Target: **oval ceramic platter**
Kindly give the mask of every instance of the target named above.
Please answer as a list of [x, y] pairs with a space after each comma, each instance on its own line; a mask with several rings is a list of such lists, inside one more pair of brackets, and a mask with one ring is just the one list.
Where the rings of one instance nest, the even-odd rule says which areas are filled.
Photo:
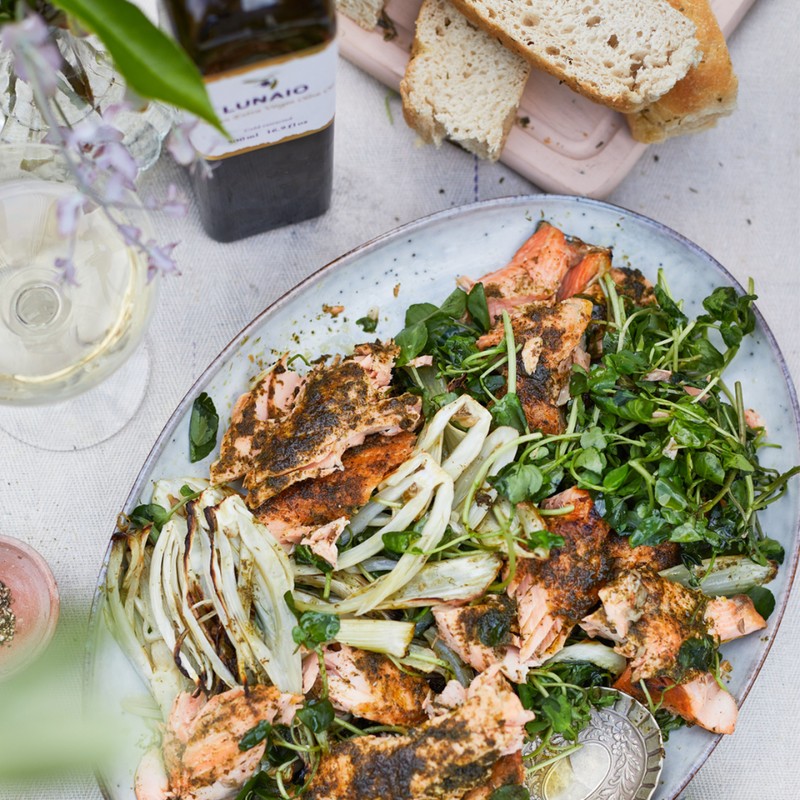
[[[216, 453], [194, 466], [188, 462], [188, 426], [192, 400], [203, 390], [211, 395], [221, 416], [221, 429], [227, 425], [233, 401], [248, 388], [249, 378], [284, 352], [299, 352], [308, 357], [348, 351], [354, 344], [369, 338], [354, 321], [377, 305], [380, 313], [376, 336], [387, 339], [401, 329], [406, 306], [417, 301], [441, 302], [452, 290], [457, 275], [477, 277], [505, 265], [542, 218], [585, 241], [613, 247], [615, 265], [639, 267], [652, 281], [662, 267], [675, 297], [684, 299], [689, 315], [701, 313], [701, 300], [719, 285], [737, 285], [732, 276], [709, 255], [678, 234], [651, 220], [600, 202], [571, 197], [533, 196], [494, 200], [444, 212], [413, 222], [366, 244], [326, 266], [267, 309], [242, 332], [207, 369], [174, 412], [145, 463], [127, 501], [126, 511], [149, 499], [152, 480], [163, 477], [205, 476]], [[104, 568], [94, 602], [92, 636], [88, 657], [87, 696], [100, 701], [105, 709], [120, 710], [128, 745], [100, 780], [110, 800], [133, 800], [133, 775], [140, 755], [153, 738], [153, 729], [129, 710], [147, 691], [104, 625], [102, 611]], [[758, 409], [766, 421], [770, 439], [783, 447], [762, 451], [764, 462], [783, 470], [800, 462], [798, 405], [795, 391], [775, 340], [759, 314], [757, 329], [731, 366], [731, 378], [742, 381], [746, 405]], [[771, 587], [778, 601], [765, 635], [746, 637], [722, 648], [734, 668], [729, 688], [740, 701], [746, 696], [768, 651], [787, 601], [797, 562], [800, 497], [796, 485], [761, 517], [766, 531], [784, 544], [788, 557]], [[653, 798], [674, 800], [711, 752], [719, 738], [694, 727], [673, 733], [667, 743], [665, 766]], [[335, 317], [322, 308], [341, 305], [345, 309]]]

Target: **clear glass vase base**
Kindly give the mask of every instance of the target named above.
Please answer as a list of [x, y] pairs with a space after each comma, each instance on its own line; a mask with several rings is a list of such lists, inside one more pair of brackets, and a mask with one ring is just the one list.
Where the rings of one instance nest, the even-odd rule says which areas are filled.
[[71, 399], [58, 403], [44, 405], [13, 407], [0, 404], [0, 428], [16, 440], [43, 450], [62, 452], [86, 449], [106, 441], [124, 428], [136, 414], [146, 394], [150, 370], [150, 356], [143, 342], [116, 372], [97, 386]]

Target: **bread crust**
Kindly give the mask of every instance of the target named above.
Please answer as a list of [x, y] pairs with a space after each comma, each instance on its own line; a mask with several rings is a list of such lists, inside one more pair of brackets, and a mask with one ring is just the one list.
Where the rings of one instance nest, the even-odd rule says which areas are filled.
[[733, 69], [726, 41], [708, 0], [666, 0], [695, 23], [703, 57], [673, 89], [656, 102], [636, 114], [628, 115], [627, 120], [633, 137], [640, 142], [655, 143], [680, 134], [703, 131], [715, 126], [719, 118], [728, 115], [735, 109], [738, 91], [738, 81]]
[[[552, 75], [576, 92], [598, 103], [623, 113], [633, 113], [641, 110], [651, 103], [650, 99], [640, 102], [634, 102], [631, 97], [623, 94], [611, 95], [589, 79], [581, 80], [563, 71], [560, 66], [552, 60], [539, 56], [537, 53], [518, 41], [501, 26], [481, 15], [474, 5], [472, 0], [452, 0], [453, 5], [472, 22], [499, 40], [502, 44], [528, 61], [531, 65]], [[698, 39], [694, 38], [690, 41], [696, 49]], [[695, 61], [699, 61], [699, 52], [696, 52]], [[665, 0], [674, 7], [672, 0]]]

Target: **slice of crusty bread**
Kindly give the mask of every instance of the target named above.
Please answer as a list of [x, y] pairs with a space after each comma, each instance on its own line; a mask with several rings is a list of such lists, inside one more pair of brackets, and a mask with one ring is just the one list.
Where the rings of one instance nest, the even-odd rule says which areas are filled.
[[683, 13], [695, 23], [703, 59], [671, 90], [654, 104], [627, 118], [633, 137], [639, 141], [649, 143], [657, 142], [673, 136], [705, 130], [714, 126], [720, 117], [730, 114], [736, 106], [738, 83], [723, 34], [707, 0], [668, 0], [671, 5]]
[[483, 28], [534, 65], [551, 73], [575, 90], [591, 99], [620, 111], [631, 113], [651, 104], [671, 89], [699, 59], [694, 24], [664, 0], [453, 0], [454, 4], [472, 21]]
[[336, 0], [336, 6], [339, 11], [363, 28], [367, 30], [373, 30], [377, 25], [384, 6], [384, 0]]
[[506, 138], [515, 120], [517, 110], [530, 70], [526, 61], [508, 50], [495, 39], [468, 22], [448, 0], [425, 0], [419, 12], [412, 54], [400, 87], [405, 120], [426, 141], [439, 145], [446, 137], [481, 157], [492, 160], [499, 158]]

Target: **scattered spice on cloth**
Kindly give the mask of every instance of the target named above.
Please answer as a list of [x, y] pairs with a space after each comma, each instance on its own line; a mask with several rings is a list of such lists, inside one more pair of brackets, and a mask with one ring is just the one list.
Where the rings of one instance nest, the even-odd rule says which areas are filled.
[[0, 646], [9, 643], [13, 640], [16, 629], [16, 618], [11, 606], [12, 597], [10, 589], [0, 580]]

